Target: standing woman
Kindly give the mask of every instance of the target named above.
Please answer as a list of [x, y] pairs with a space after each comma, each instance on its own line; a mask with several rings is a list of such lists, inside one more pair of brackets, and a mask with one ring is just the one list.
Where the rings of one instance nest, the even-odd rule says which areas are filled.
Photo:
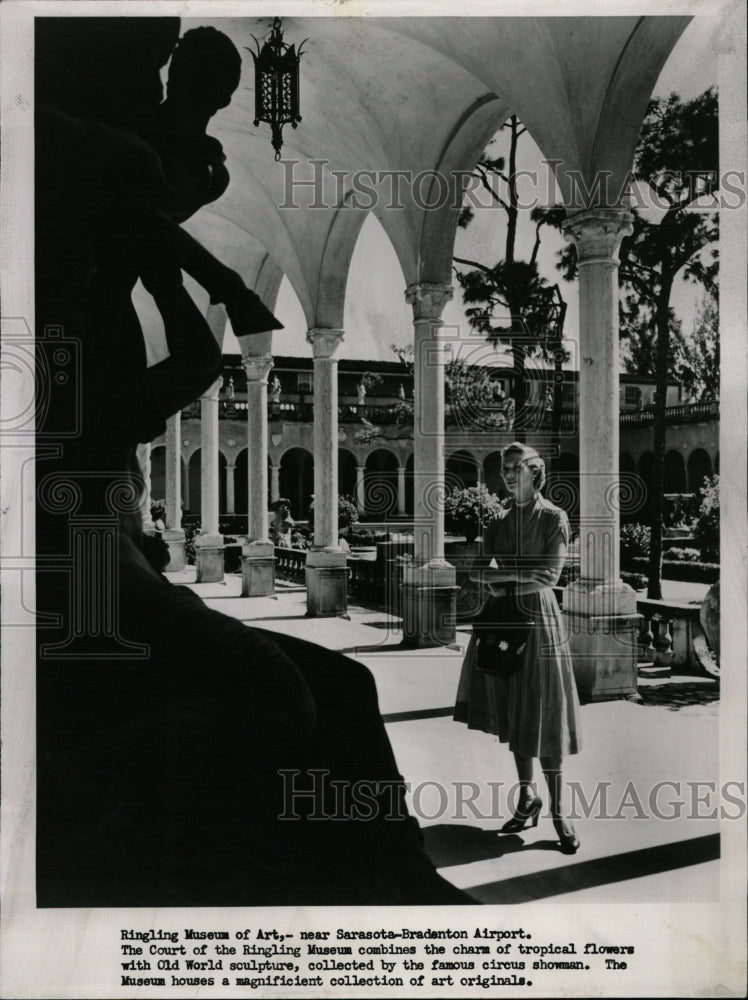
[[490, 620], [492, 605], [498, 606], [498, 599], [513, 589], [523, 614], [535, 623], [524, 651], [522, 667], [505, 677], [476, 670], [476, 634], [472, 637], [463, 663], [453, 719], [496, 736], [513, 751], [519, 780], [519, 794], [515, 813], [500, 830], [505, 833], [516, 833], [537, 824], [542, 805], [534, 781], [534, 758], [538, 758], [547, 782], [551, 813], [562, 853], [574, 854], [580, 846], [572, 823], [566, 818], [562, 774], [563, 757], [580, 751], [580, 714], [570, 652], [560, 612], [553, 590], [564, 565], [569, 537], [568, 515], [540, 495], [545, 482], [545, 464], [535, 450], [521, 443], [513, 443], [502, 452], [502, 476], [510, 498], [509, 505], [494, 518], [485, 531], [482, 557], [475, 562], [470, 577], [489, 589], [482, 616]]

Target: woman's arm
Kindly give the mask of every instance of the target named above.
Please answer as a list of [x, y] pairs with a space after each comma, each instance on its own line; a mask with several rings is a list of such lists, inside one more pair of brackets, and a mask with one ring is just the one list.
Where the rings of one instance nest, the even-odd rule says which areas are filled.
[[[493, 596], [503, 596], [506, 592], [506, 583], [515, 583], [515, 594], [520, 595], [531, 594], [553, 586], [557, 583], [566, 560], [567, 546], [562, 537], [558, 537], [550, 546], [547, 552], [539, 557], [534, 557], [531, 565], [527, 565], [528, 561], [514, 560], [515, 565], [508, 569], [488, 570], [480, 580], [487, 585]], [[471, 572], [471, 579], [478, 579]]]

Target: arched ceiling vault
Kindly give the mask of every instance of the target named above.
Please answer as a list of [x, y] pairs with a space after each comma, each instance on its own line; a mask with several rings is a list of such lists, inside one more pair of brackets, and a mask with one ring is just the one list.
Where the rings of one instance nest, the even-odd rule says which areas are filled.
[[449, 280], [457, 210], [452, 199], [437, 199], [438, 208], [423, 208], [434, 200], [434, 170], [453, 181], [454, 172], [469, 171], [490, 137], [512, 111], [525, 123], [546, 158], [557, 162], [555, 172], [569, 212], [583, 208], [578, 195], [605, 198], [593, 185], [599, 171], [609, 171], [616, 194], [629, 169], [647, 102], [663, 64], [690, 18], [672, 17], [484, 18], [284, 18], [285, 41], [296, 44], [308, 38], [301, 64], [302, 122], [296, 130], [284, 129], [283, 163], [274, 163], [268, 126], [255, 127], [253, 64], [247, 50], [270, 29], [267, 18], [183, 19], [182, 31], [207, 22], [230, 36], [244, 57], [243, 79], [230, 106], [214, 118], [209, 130], [223, 142], [232, 183], [221, 199], [192, 219], [191, 230], [252, 281], [272, 260], [273, 281], [284, 272], [297, 293], [309, 326], [341, 326], [348, 266], [366, 212], [374, 211], [393, 244], [407, 282]]

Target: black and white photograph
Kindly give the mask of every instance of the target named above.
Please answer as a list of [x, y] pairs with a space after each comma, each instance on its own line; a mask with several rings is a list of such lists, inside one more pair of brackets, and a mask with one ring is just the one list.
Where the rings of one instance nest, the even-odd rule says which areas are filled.
[[746, 987], [746, 615], [748, 463], [746, 13], [737, 2], [566, 3], [246, 2], [7, 0], [0, 10], [1, 161], [0, 546], [2, 709], [0, 996], [9, 998], [744, 996]]

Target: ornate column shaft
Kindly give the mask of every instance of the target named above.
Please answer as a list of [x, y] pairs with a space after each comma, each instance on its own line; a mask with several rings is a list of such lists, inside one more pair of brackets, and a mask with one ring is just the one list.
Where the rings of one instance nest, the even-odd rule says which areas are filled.
[[355, 489], [356, 501], [359, 512], [361, 513], [365, 512], [366, 505], [365, 500], [365, 466], [356, 466], [356, 482]]
[[219, 378], [216, 382], [201, 398], [201, 527], [203, 534], [218, 535], [219, 525], [219, 396], [223, 378]]
[[182, 515], [182, 482], [181, 437], [181, 413], [179, 411], [167, 420], [165, 450], [165, 507], [166, 529], [163, 534], [164, 540], [168, 546], [171, 560], [165, 570], [175, 572], [183, 570], [185, 566], [185, 534], [181, 527]]
[[599, 208], [577, 213], [566, 222], [564, 236], [576, 244], [579, 261], [580, 365], [579, 382], [580, 448], [580, 543], [581, 577], [566, 589], [564, 605], [577, 687], [586, 701], [637, 696], [637, 648], [639, 625], [635, 592], [619, 579], [620, 486], [619, 481], [619, 406], [618, 253], [621, 240], [632, 231], [631, 216], [625, 209]]
[[224, 575], [224, 552], [223, 537], [219, 532], [219, 396], [223, 381], [221, 376], [201, 398], [201, 534], [196, 539], [196, 582], [220, 582]]
[[456, 610], [456, 569], [444, 559], [444, 513], [443, 504], [445, 469], [444, 442], [444, 420], [445, 398], [444, 372], [446, 345], [442, 332], [441, 311], [452, 296], [451, 285], [420, 283], [408, 287], [405, 298], [412, 304], [414, 319], [414, 563], [403, 570], [403, 640], [405, 644], [425, 647], [451, 644], [455, 638]]
[[267, 457], [268, 439], [267, 394], [268, 377], [274, 361], [270, 355], [243, 357], [242, 362], [247, 378], [247, 435], [248, 457], [248, 539], [253, 540], [268, 540], [267, 498], [268, 486], [268, 470]]
[[406, 468], [403, 466], [398, 466], [397, 475], [398, 490], [397, 505], [398, 514], [406, 514], [406, 491], [405, 487], [406, 483]]
[[347, 612], [347, 558], [338, 545], [338, 401], [337, 360], [334, 355], [344, 336], [343, 329], [313, 328], [308, 331], [307, 340], [312, 345], [314, 361], [314, 544], [306, 557], [307, 613], [311, 616], [341, 616]]
[[314, 545], [320, 548], [338, 547], [338, 406], [337, 359], [334, 355], [343, 339], [344, 331], [339, 329], [317, 328], [308, 331], [307, 340], [312, 345], [314, 361], [314, 426], [313, 430], [314, 452]]
[[226, 513], [231, 514], [235, 514], [235, 487], [234, 476], [236, 465], [227, 463], [225, 468], [226, 484]]
[[570, 217], [565, 226], [565, 239], [576, 244], [579, 263], [580, 367], [579, 379], [581, 576], [588, 589], [601, 585], [618, 586], [620, 569], [618, 484], [619, 476], [619, 391], [618, 252], [622, 239], [632, 231], [630, 212], [620, 209], [591, 209]]
[[151, 443], [142, 443], [137, 445], [136, 454], [138, 463], [142, 472], [144, 488], [140, 498], [140, 510], [144, 532], [151, 533], [156, 530], [151, 515]]
[[414, 508], [415, 525], [414, 548], [416, 562], [437, 567], [447, 565], [444, 560], [444, 513], [441, 498], [444, 488], [445, 463], [444, 452], [444, 426], [445, 392], [444, 380], [445, 344], [442, 338], [442, 310], [453, 294], [452, 286], [422, 283], [409, 286], [405, 298], [413, 306], [414, 324]]
[[181, 473], [182, 469], [181, 448], [181, 411], [167, 419], [166, 428], [165, 453], [165, 494], [166, 526], [171, 529], [177, 529], [181, 528], [182, 508], [182, 488]]
[[270, 493], [271, 503], [273, 503], [280, 498], [280, 465], [271, 464], [270, 469]]

